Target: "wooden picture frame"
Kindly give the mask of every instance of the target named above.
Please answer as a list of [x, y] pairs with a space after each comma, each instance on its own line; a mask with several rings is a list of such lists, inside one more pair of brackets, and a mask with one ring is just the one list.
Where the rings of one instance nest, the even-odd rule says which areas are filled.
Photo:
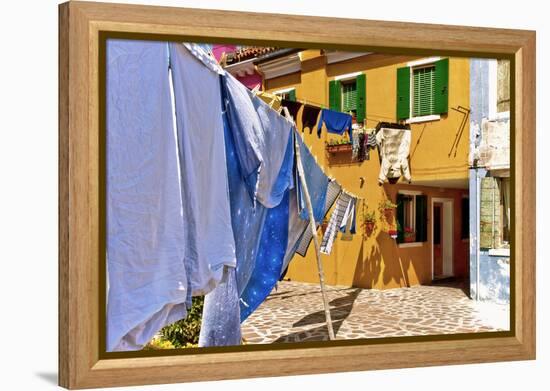
[[[83, 2], [71, 2], [59, 5], [59, 384], [69, 389], [288, 375], [531, 359], [535, 359], [535, 174], [535, 32], [517, 30], [329, 18]], [[188, 41], [220, 41], [300, 47], [320, 47], [428, 55], [438, 53], [456, 56], [491, 57], [510, 59], [512, 72], [511, 141], [513, 204], [511, 280], [511, 332], [495, 335], [480, 334], [470, 338], [457, 335], [423, 338], [328, 344], [324, 347], [306, 347], [218, 350], [187, 354], [175, 352], [139, 357], [125, 354], [110, 356], [100, 349], [105, 306], [97, 297], [106, 284], [103, 279], [105, 239], [102, 228], [105, 222], [102, 175], [105, 169], [104, 154], [100, 128], [105, 118], [100, 97], [104, 93], [99, 82], [104, 62], [101, 47], [106, 35], [111, 36]]]

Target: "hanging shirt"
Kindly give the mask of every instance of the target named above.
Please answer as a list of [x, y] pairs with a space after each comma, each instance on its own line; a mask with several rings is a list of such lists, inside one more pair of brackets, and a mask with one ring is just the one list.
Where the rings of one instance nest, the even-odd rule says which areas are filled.
[[[233, 140], [241, 171], [253, 200], [257, 200], [266, 207], [271, 208], [279, 204], [284, 192], [280, 190], [286, 188], [284, 181], [292, 182], [292, 171], [288, 170], [288, 176], [284, 177], [279, 176], [288, 145], [292, 123], [282, 117], [232, 76], [228, 74], [222, 78], [226, 92], [229, 108], [228, 120], [233, 132]], [[277, 180], [281, 181], [275, 186]]]
[[379, 184], [383, 184], [387, 178], [392, 178], [397, 179], [402, 176], [410, 183], [411, 179], [408, 160], [411, 138], [411, 131], [404, 129], [381, 128], [376, 135], [376, 141], [380, 148], [381, 164], [379, 176], [378, 180]]
[[287, 100], [288, 99], [283, 99], [282, 101], [282, 105], [287, 108], [294, 121], [297, 122], [297, 118], [300, 108], [304, 105], [300, 102]]
[[173, 75], [176, 119], [180, 159], [180, 170], [183, 205], [183, 218], [186, 228], [186, 246], [185, 263], [192, 295], [204, 295], [213, 289], [221, 279], [224, 265], [236, 267], [235, 243], [232, 232], [222, 114], [220, 105], [221, 99], [219, 75], [206, 67], [184, 46], [180, 44], [170, 43], [170, 57]]
[[312, 106], [305, 103], [302, 113], [302, 133], [306, 128], [310, 129], [309, 133], [311, 134], [317, 122], [318, 117], [321, 110], [319, 107]]
[[321, 112], [321, 116], [318, 125], [317, 129], [317, 133], [319, 138], [321, 137], [321, 132], [323, 124], [326, 126], [327, 132], [336, 134], [341, 135], [346, 131], [348, 131], [350, 140], [352, 140], [352, 116], [348, 114], [327, 109], [323, 109]]
[[[316, 222], [321, 222], [325, 214], [324, 209], [327, 188], [329, 179], [323, 171], [314, 156], [298, 134], [297, 139], [300, 150], [300, 155], [306, 182], [313, 210], [314, 218]], [[298, 208], [302, 219], [309, 220], [309, 216], [299, 178], [295, 179], [298, 189]]]
[[344, 192], [341, 192], [336, 202], [336, 205], [330, 219], [321, 244], [320, 249], [321, 253], [326, 254], [330, 254], [331, 252], [333, 243], [338, 231], [342, 225], [345, 225], [349, 216], [352, 199], [350, 195]]
[[186, 237], [183, 216], [176, 139], [173, 125], [168, 66], [168, 47], [166, 43], [147, 41], [108, 39], [107, 44], [106, 97], [106, 180], [108, 293], [107, 314], [107, 351], [140, 350], [159, 329], [186, 316], [186, 301], [188, 290], [187, 274], [184, 266]]

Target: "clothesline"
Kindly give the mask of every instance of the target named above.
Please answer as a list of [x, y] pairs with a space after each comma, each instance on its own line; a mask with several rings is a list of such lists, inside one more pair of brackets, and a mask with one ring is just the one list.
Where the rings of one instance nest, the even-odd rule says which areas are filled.
[[[373, 114], [375, 115], [365, 116], [366, 121], [367, 120], [377, 122], [383, 122], [380, 120], [389, 120], [393, 121], [395, 119], [394, 118]], [[303, 104], [313, 106], [321, 109], [325, 109], [326, 105], [313, 101], [302, 100], [300, 99], [296, 99], [295, 101]]]
[[[318, 163], [318, 160], [316, 155], [315, 155], [310, 151], [315, 158], [315, 160], [318, 164], [318, 165], [321, 170], [329, 179], [337, 181], [336, 180], [336, 178], [332, 177], [333, 176], [327, 174], [323, 166]], [[363, 200], [364, 198], [359, 196], [352, 192], [342, 187], [342, 192], [343, 192], [359, 200]], [[295, 127], [297, 136], [302, 137], [298, 131], [297, 131], [296, 127]], [[306, 146], [305, 142], [302, 138], [302, 140]], [[293, 121], [294, 126], [295, 126], [295, 122]]]

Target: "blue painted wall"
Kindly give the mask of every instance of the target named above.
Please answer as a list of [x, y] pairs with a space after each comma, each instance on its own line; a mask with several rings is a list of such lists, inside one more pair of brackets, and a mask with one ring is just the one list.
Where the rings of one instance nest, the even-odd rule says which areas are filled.
[[[483, 168], [471, 167], [469, 175], [470, 219], [470, 298], [501, 303], [509, 303], [510, 287], [510, 258], [502, 256], [490, 256], [488, 249], [479, 249], [479, 230], [480, 221], [479, 217], [480, 199], [479, 183], [481, 178], [485, 177], [490, 174]], [[479, 145], [480, 139], [476, 131], [477, 126], [481, 126], [481, 119], [489, 117], [489, 60], [479, 59], [471, 59], [470, 64], [470, 140], [473, 145]]]

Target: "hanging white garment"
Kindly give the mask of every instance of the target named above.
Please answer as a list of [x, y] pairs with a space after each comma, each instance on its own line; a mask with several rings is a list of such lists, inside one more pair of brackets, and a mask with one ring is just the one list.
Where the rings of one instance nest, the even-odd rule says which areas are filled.
[[181, 173], [181, 183], [183, 207], [183, 218], [186, 232], [184, 261], [190, 286], [193, 296], [207, 294], [222, 280], [223, 266], [236, 267], [235, 245], [232, 228], [226, 162], [220, 81], [218, 73], [208, 67], [183, 45], [170, 43], [170, 58], [173, 75], [176, 117]]
[[398, 178], [402, 176], [410, 183], [411, 178], [408, 160], [411, 140], [411, 130], [403, 129], [381, 128], [376, 135], [376, 141], [380, 148], [381, 166], [378, 180], [379, 184], [383, 184], [387, 178]]
[[107, 328], [107, 351], [140, 350], [160, 328], [186, 316], [187, 277], [183, 262], [185, 251], [185, 232], [182, 215], [176, 139], [173, 128], [168, 69], [167, 43], [144, 41], [108, 39], [107, 44], [107, 147], [106, 151], [107, 167], [107, 257], [108, 279]]
[[320, 247], [320, 252], [324, 254], [330, 254], [332, 249], [333, 244], [340, 227], [345, 226], [350, 215], [350, 209], [352, 205], [352, 197], [348, 194], [344, 192], [341, 192], [336, 202], [335, 208], [331, 216]]

